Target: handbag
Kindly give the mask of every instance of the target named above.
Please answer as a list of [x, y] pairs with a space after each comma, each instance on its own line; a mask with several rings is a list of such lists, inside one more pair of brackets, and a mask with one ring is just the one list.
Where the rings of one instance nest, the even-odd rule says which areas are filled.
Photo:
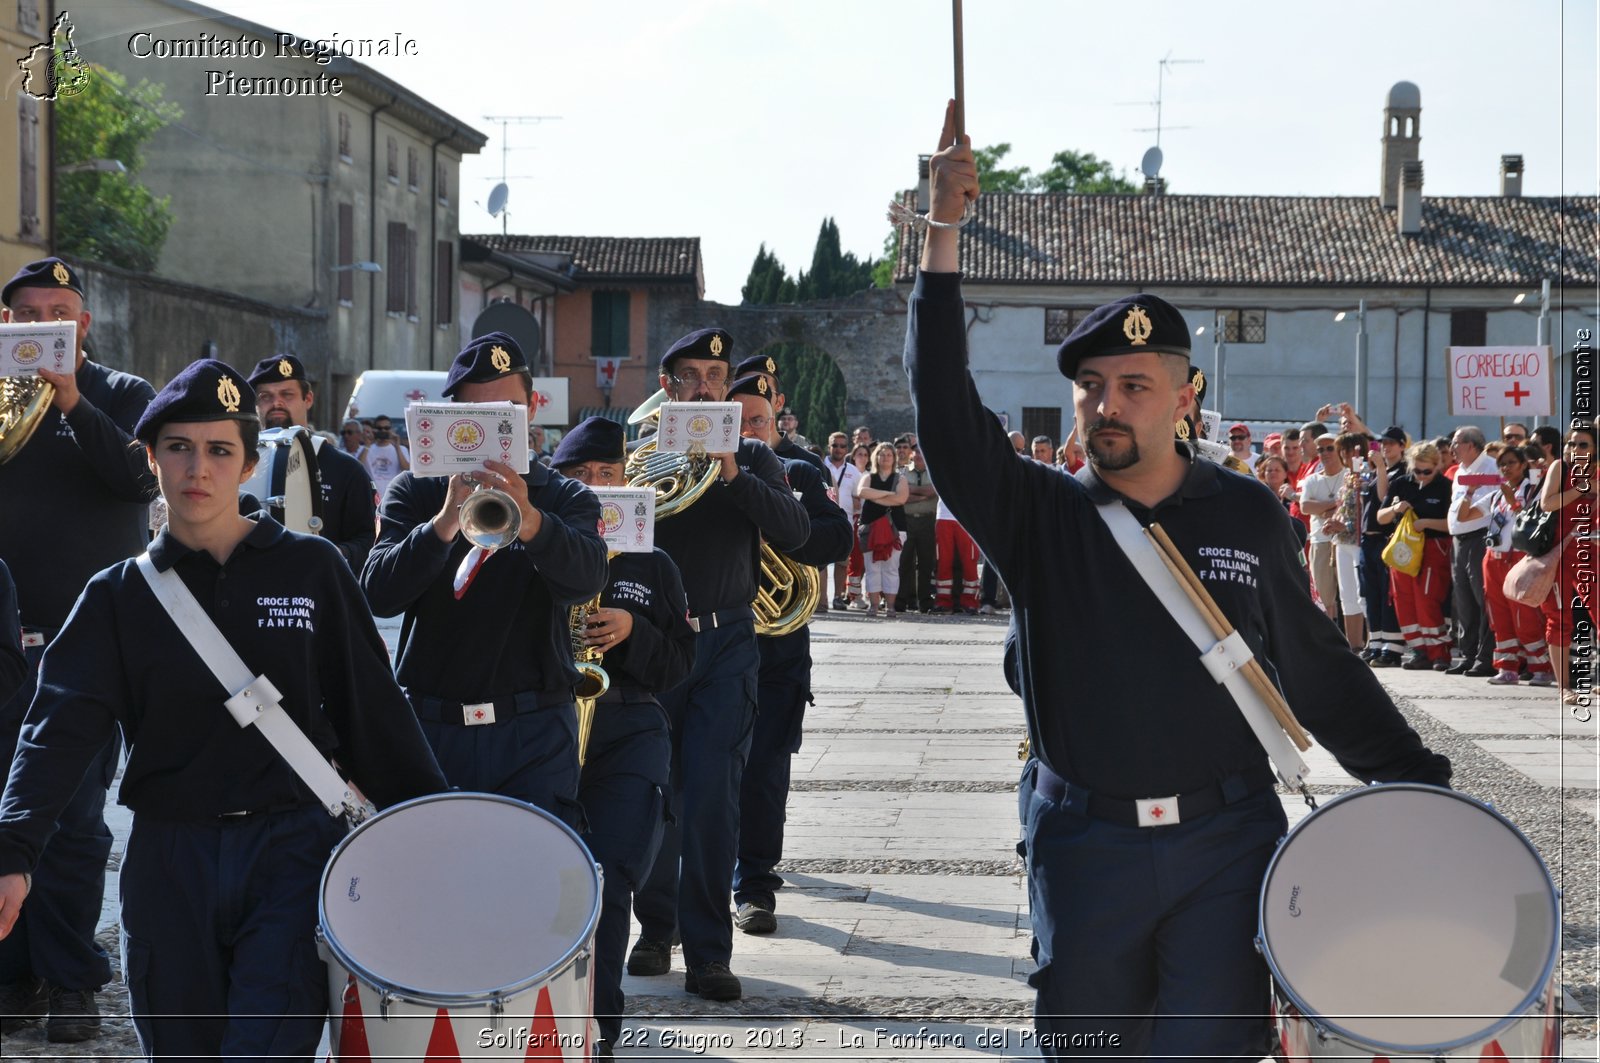
[[1507, 573], [1503, 583], [1502, 590], [1508, 599], [1533, 608], [1540, 608], [1549, 597], [1554, 587], [1559, 573], [1561, 556], [1565, 545], [1564, 540], [1538, 556], [1530, 554], [1517, 561]]
[[1555, 545], [1558, 526], [1558, 514], [1544, 511], [1537, 500], [1531, 500], [1519, 514], [1513, 529], [1511, 542], [1513, 548], [1535, 558], [1543, 556]]
[[1415, 511], [1408, 509], [1402, 516], [1393, 534], [1381, 554], [1384, 564], [1413, 578], [1420, 572], [1425, 544], [1425, 535], [1416, 525]]

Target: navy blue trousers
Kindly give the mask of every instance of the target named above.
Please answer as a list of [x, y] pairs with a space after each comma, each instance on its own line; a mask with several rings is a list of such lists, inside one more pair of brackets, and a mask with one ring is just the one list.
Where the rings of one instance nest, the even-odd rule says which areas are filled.
[[1194, 820], [1155, 828], [1126, 827], [1082, 815], [1082, 791], [1071, 790], [1057, 803], [1035, 790], [1037, 762], [1029, 762], [1019, 788], [1037, 969], [1028, 981], [1037, 989], [1035, 1024], [1045, 1058], [1195, 1058], [1260, 1060], [1270, 1047], [1269, 974], [1254, 946], [1259, 893], [1266, 867], [1286, 826], [1286, 814], [1271, 787]]
[[577, 801], [578, 779], [576, 710], [570, 701], [511, 716], [491, 724], [465, 726], [421, 719], [421, 728], [449, 784], [462, 790], [496, 794], [526, 801], [554, 815], [575, 830], [582, 828], [582, 816]]
[[1391, 652], [1400, 653], [1404, 651], [1404, 642], [1394, 605], [1389, 570], [1382, 560], [1382, 553], [1388, 542], [1388, 536], [1364, 536], [1361, 540], [1361, 554], [1359, 572], [1361, 591], [1366, 602], [1370, 645], [1375, 636], [1383, 635], [1385, 645]]
[[661, 848], [644, 889], [636, 894], [634, 904], [644, 938], [669, 942], [675, 929], [680, 931], [686, 964], [693, 970], [711, 962], [729, 963], [732, 951], [731, 882], [736, 856], [741, 778], [751, 742], [759, 660], [752, 620], [700, 632], [696, 637], [696, 659], [689, 678], [661, 698], [672, 728], [671, 819], [664, 833]]
[[316, 806], [287, 812], [251, 816], [216, 824], [186, 824], [135, 817], [121, 873], [124, 974], [141, 1049], [152, 1059], [312, 1059], [322, 1033], [328, 1001], [327, 971], [315, 944], [319, 879], [331, 851], [344, 834], [344, 826]]
[[[121, 738], [112, 740], [92, 761], [42, 853], [29, 897], [11, 934], [0, 945], [0, 984], [21, 982], [33, 976], [65, 989], [98, 989], [112, 980], [108, 954], [94, 940], [104, 901], [106, 867], [113, 839], [103, 817], [107, 792], [116, 772]], [[9, 766], [14, 757], [22, 723], [34, 695], [43, 646], [24, 649], [29, 667], [24, 683], [0, 711], [0, 765]]]
[[785, 636], [757, 638], [760, 656], [757, 709], [749, 757], [741, 783], [738, 858], [733, 878], [734, 904], [751, 903], [775, 911], [775, 894], [785, 883], [773, 870], [782, 857], [786, 806], [790, 787], [792, 755], [801, 749], [804, 712], [810, 697], [811, 660], [808, 627]]
[[595, 940], [594, 1009], [601, 1036], [614, 1046], [619, 1039], [624, 1000], [621, 984], [633, 895], [646, 879], [661, 843], [671, 755], [669, 728], [665, 712], [653, 699], [624, 702], [603, 702], [597, 706], [580, 783], [579, 798], [585, 812], [588, 830], [581, 836], [603, 871], [602, 909]]

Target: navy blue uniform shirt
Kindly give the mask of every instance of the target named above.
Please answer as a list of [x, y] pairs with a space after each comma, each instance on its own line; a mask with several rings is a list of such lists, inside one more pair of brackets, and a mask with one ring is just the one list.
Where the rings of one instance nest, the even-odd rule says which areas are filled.
[[[1263, 751], [1232, 698], [1202, 667], [1196, 648], [1136, 573], [1094, 507], [1115, 496], [1087, 464], [1076, 478], [1016, 454], [998, 420], [985, 409], [966, 366], [965, 323], [958, 274], [919, 274], [912, 297], [905, 357], [923, 451], [950, 511], [994, 564], [1012, 594], [1017, 641], [1015, 675], [1027, 714], [1034, 755], [1054, 771], [1093, 792], [1127, 799], [1188, 792], [1266, 763]], [[1128, 508], [1141, 523], [1159, 522], [1283, 692], [1302, 724], [1358, 779], [1445, 784], [1449, 761], [1427, 750], [1365, 664], [1349, 650], [1341, 631], [1312, 603], [1288, 516], [1273, 494], [1254, 480], [1191, 455], [1188, 475], [1177, 492], [1151, 510], [1129, 501]]]
[[[31, 870], [91, 759], [120, 727], [130, 750], [118, 800], [140, 816], [197, 823], [229, 813], [316, 804], [315, 798], [255, 727], [241, 728], [222, 704], [228, 695], [155, 597], [132, 559], [103, 570], [88, 583], [61, 632], [44, 653], [37, 694], [30, 706], [0, 808], [0, 874]], [[282, 707], [322, 753], [335, 757], [371, 800], [382, 806], [447, 788], [407, 701], [393, 680], [384, 646], [348, 567], [328, 542], [291, 532], [264, 516], [222, 566], [208, 552], [191, 550], [164, 531], [149, 550], [158, 571], [175, 570], [251, 671], [268, 677], [283, 695]]]
[[6, 565], [0, 560], [0, 705], [6, 704], [21, 686], [26, 673], [27, 666], [20, 636], [20, 626], [14, 585]]
[[841, 508], [828, 497], [829, 477], [820, 466], [797, 459], [786, 459], [784, 463], [786, 474], [793, 490], [800, 493], [800, 500], [810, 520], [810, 534], [799, 548], [783, 551], [789, 558], [803, 565], [820, 566], [846, 561], [850, 553], [853, 536], [850, 519]]
[[155, 394], [150, 384], [137, 376], [115, 371], [85, 359], [74, 375], [81, 399], [67, 417], [51, 406], [25, 448], [0, 468], [0, 555], [12, 569], [24, 626], [52, 631], [60, 628], [90, 577], [110, 565], [143, 552], [148, 542], [148, 503], [156, 496], [156, 481], [146, 462], [144, 447], [134, 445], [133, 428]]
[[491, 554], [460, 601], [453, 597], [453, 577], [471, 545], [459, 534], [447, 544], [435, 534], [432, 522], [448, 494], [448, 477], [417, 477], [407, 470], [391, 481], [382, 505], [380, 534], [362, 572], [361, 583], [375, 615], [405, 614], [398, 654], [397, 677], [408, 691], [449, 701], [478, 702], [529, 692], [568, 696], [577, 678], [570, 645], [569, 608], [599, 594], [606, 580], [606, 548], [597, 531], [601, 510], [596, 496], [583, 485], [539, 464], [524, 475], [531, 505], [544, 514], [541, 529], [528, 543], [516, 542]]
[[602, 664], [611, 679], [610, 689], [601, 701], [618, 700], [624, 695], [657, 694], [680, 684], [692, 669], [695, 653], [695, 633], [688, 623], [687, 605], [679, 571], [669, 556], [658, 548], [649, 553], [621, 553], [610, 560], [608, 583], [600, 598], [603, 607], [621, 609], [633, 614], [634, 622], [628, 639], [604, 653]]
[[353, 572], [360, 573], [374, 542], [376, 531], [376, 504], [374, 487], [365, 466], [334, 444], [324, 441], [317, 446], [318, 465], [321, 479], [323, 527], [321, 536], [333, 542], [346, 558]]
[[780, 552], [802, 546], [809, 533], [809, 519], [785, 478], [783, 465], [766, 444], [742, 438], [735, 458], [741, 473], [726, 483], [718, 479], [692, 507], [656, 524], [656, 544], [678, 564], [688, 599], [690, 615], [697, 616], [751, 604], [755, 596], [760, 539], [764, 536]]
[[788, 461], [798, 460], [803, 461], [814, 466], [820, 470], [823, 465], [822, 457], [796, 444], [787, 436], [780, 435], [777, 445], [773, 448], [775, 453], [781, 460]]

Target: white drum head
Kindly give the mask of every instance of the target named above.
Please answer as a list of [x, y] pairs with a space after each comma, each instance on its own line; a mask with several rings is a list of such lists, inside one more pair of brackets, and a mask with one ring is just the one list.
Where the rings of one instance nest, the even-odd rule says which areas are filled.
[[592, 935], [599, 914], [600, 888], [592, 856], [569, 828], [538, 808], [511, 799], [484, 794], [444, 794], [397, 805], [362, 825], [336, 848], [321, 882], [321, 925], [329, 946], [350, 971], [403, 997], [442, 1004], [480, 999], [540, 982], [565, 965]]
[[241, 491], [251, 494], [266, 507], [290, 530], [317, 535], [321, 528], [320, 503], [321, 479], [311, 435], [303, 426], [292, 426], [287, 428], [262, 430], [259, 435], [257, 464], [251, 475], [241, 486]]
[[1558, 911], [1553, 884], [1538, 854], [1514, 826], [1481, 804], [1447, 790], [1400, 783], [1355, 791], [1319, 808], [1289, 836], [1270, 865], [1260, 901], [1263, 950], [1282, 990], [1306, 1013], [1369, 1044], [1399, 1049], [1467, 1043], [1506, 1017], [1521, 1014], [1549, 983], [1558, 945]]

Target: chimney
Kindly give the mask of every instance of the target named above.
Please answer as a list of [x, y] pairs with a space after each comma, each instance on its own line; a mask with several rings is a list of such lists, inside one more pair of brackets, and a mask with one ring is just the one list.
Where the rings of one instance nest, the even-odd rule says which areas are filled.
[[1158, 176], [1150, 176], [1145, 179], [1143, 189], [1144, 195], [1164, 195], [1167, 188], [1167, 184], [1166, 179]]
[[931, 155], [918, 155], [918, 178], [915, 210], [921, 214], [926, 214], [930, 208], [930, 165]]
[[1400, 235], [1418, 235], [1422, 230], [1422, 204], [1423, 164], [1419, 161], [1408, 161], [1401, 168], [1399, 186], [1398, 231]]
[[1380, 205], [1386, 209], [1394, 209], [1399, 203], [1399, 185], [1401, 169], [1405, 164], [1419, 160], [1420, 132], [1420, 89], [1414, 84], [1403, 80], [1390, 88], [1384, 111], [1385, 132], [1382, 141], [1382, 172], [1380, 190]]
[[1500, 164], [1500, 183], [1501, 195], [1506, 198], [1520, 198], [1522, 193], [1523, 157], [1517, 154], [1501, 155]]

